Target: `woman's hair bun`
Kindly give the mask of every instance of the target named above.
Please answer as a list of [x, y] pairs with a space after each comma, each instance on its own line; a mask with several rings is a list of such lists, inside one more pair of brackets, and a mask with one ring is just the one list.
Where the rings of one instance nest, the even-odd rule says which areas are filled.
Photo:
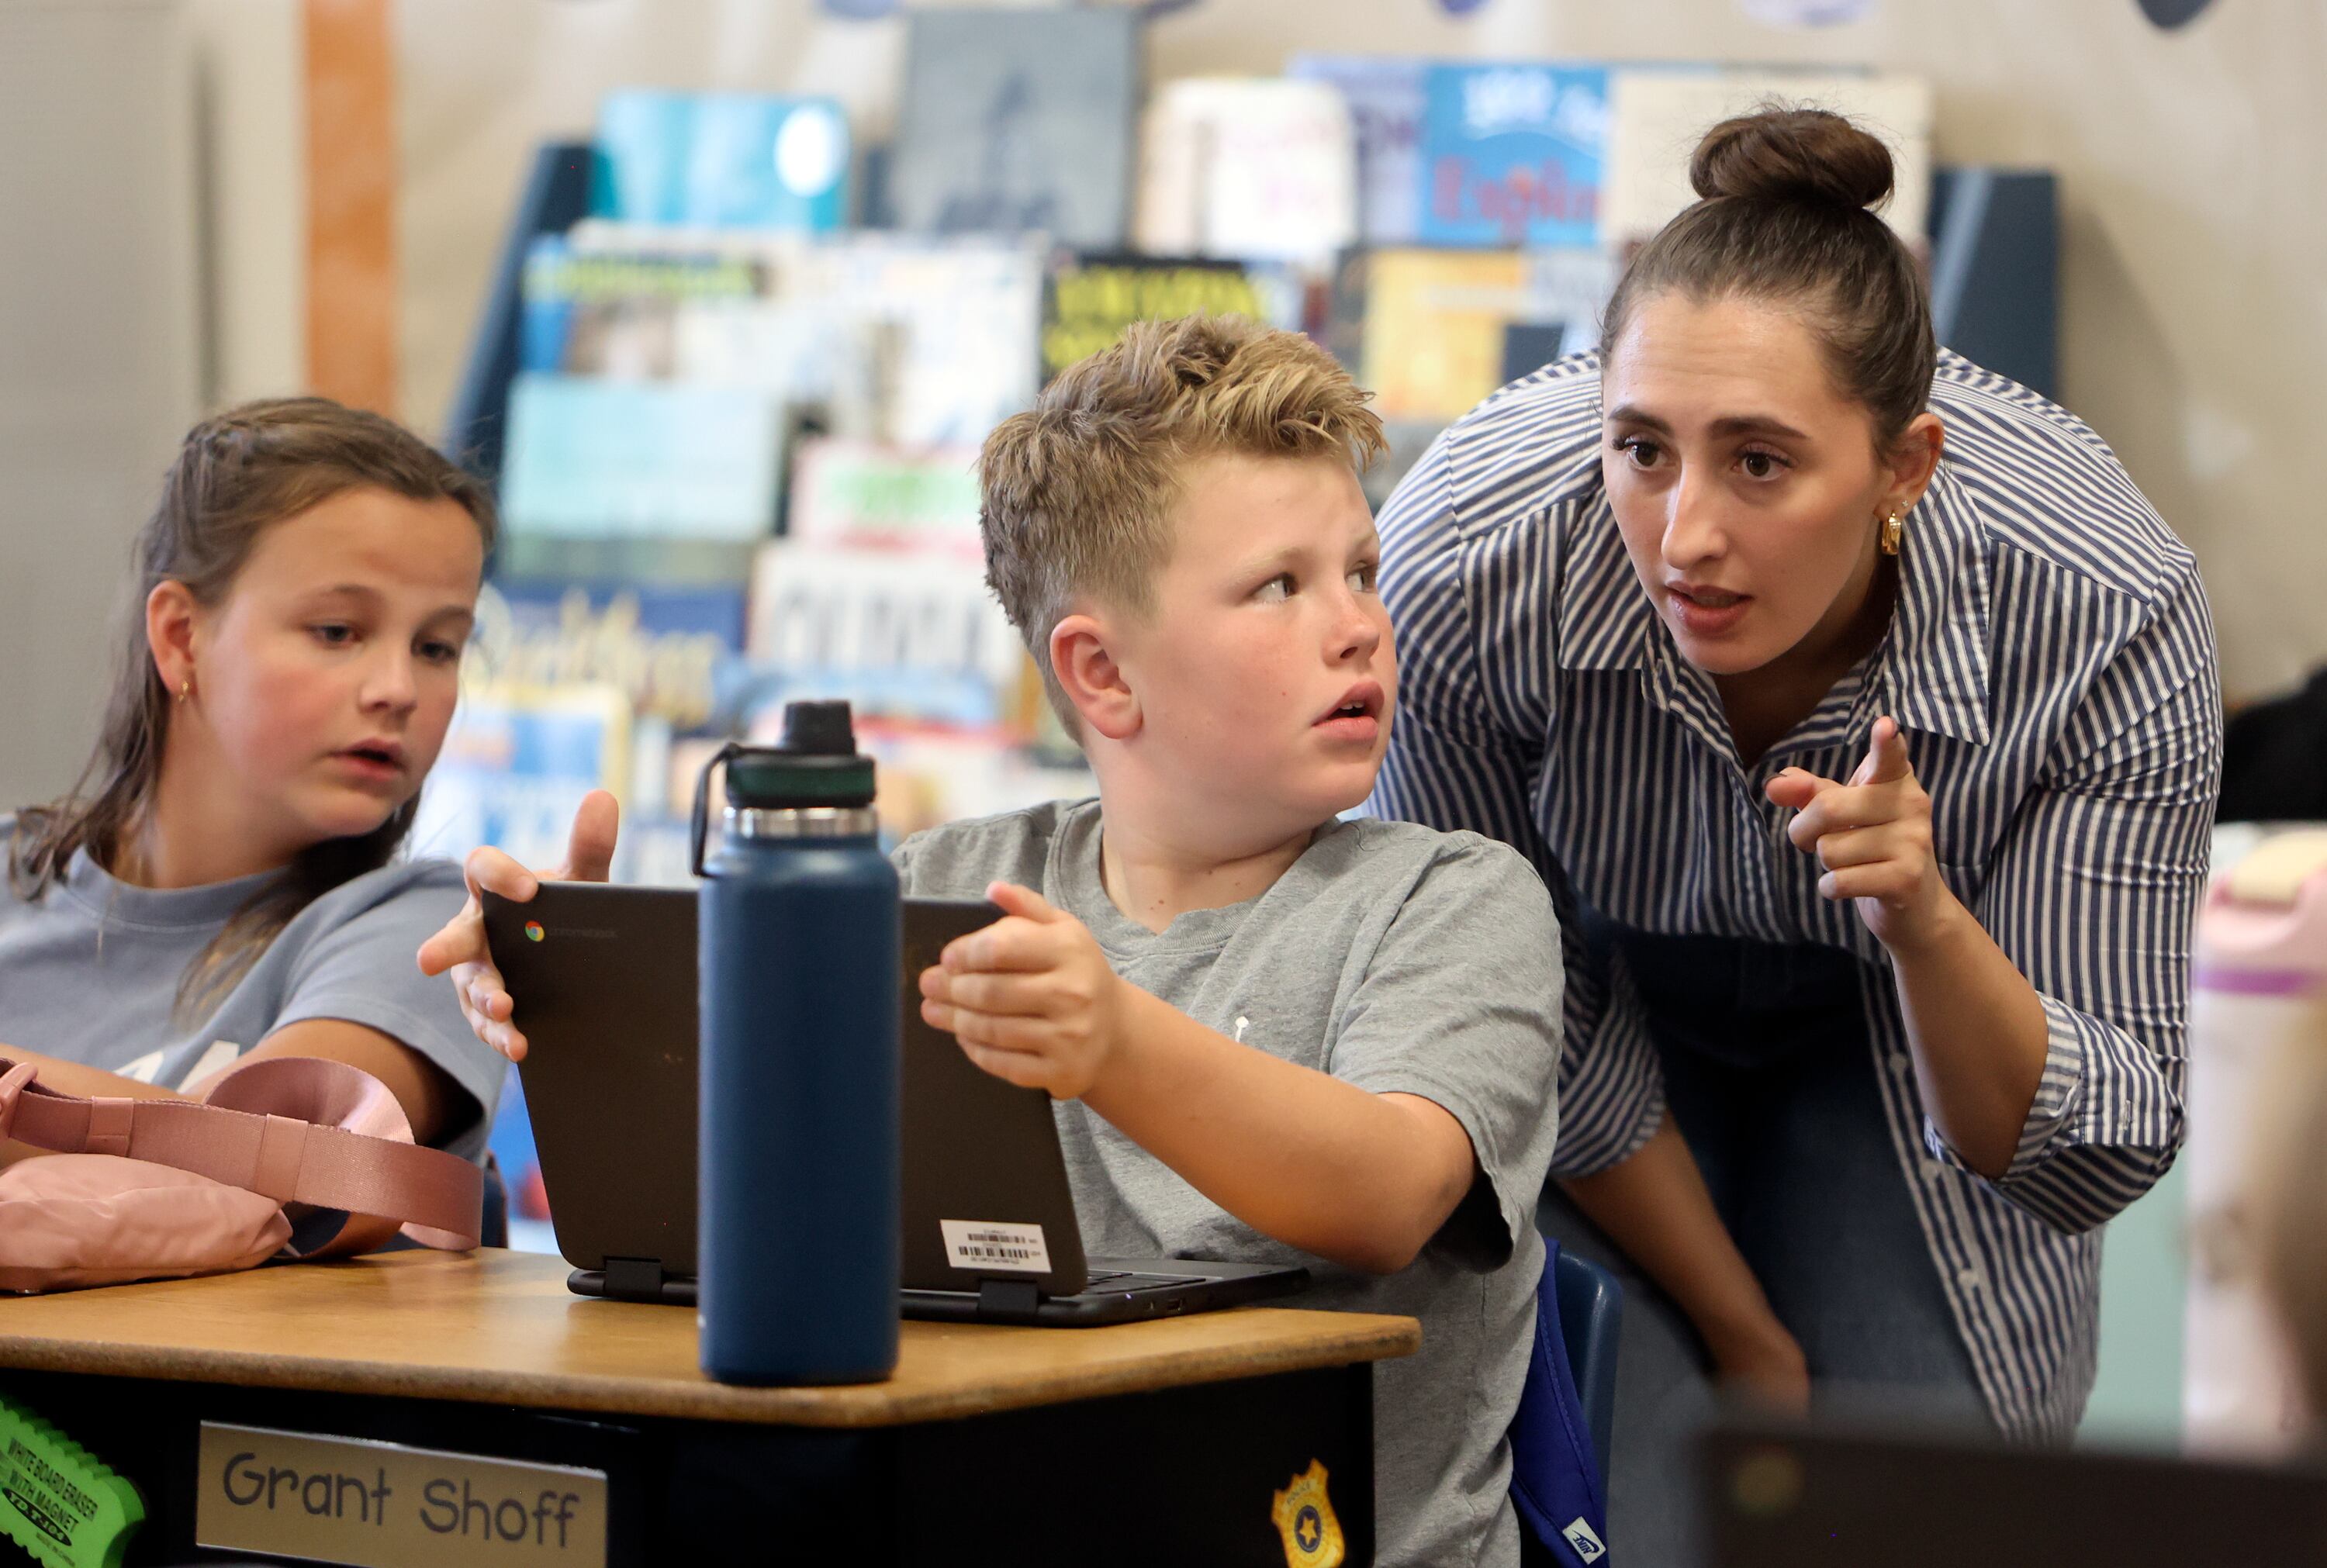
[[1893, 188], [1893, 163], [1884, 143], [1839, 114], [1818, 108], [1768, 107], [1757, 112], [1724, 120], [1709, 130], [1699, 143], [1690, 164], [1691, 185], [1702, 199], [1732, 198], [1771, 202], [1829, 202], [1860, 210], [1887, 199]]

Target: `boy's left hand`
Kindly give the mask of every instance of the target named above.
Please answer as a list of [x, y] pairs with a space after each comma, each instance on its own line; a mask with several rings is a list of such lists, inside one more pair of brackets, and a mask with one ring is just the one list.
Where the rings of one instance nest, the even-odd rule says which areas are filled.
[[986, 896], [1006, 912], [1005, 919], [948, 944], [939, 961], [921, 975], [921, 1015], [931, 1026], [954, 1033], [968, 1058], [984, 1070], [1019, 1086], [1042, 1087], [1059, 1099], [1087, 1095], [1117, 1050], [1122, 1030], [1125, 984], [1115, 975], [1095, 938], [1079, 919], [1049, 905], [1038, 893], [1015, 884], [995, 882]]

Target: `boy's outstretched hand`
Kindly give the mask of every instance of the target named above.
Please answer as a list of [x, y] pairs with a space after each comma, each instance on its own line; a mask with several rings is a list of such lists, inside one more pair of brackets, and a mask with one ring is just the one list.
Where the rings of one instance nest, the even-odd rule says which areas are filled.
[[1116, 975], [1094, 937], [1078, 919], [1050, 905], [1036, 892], [1014, 884], [995, 882], [986, 896], [1006, 912], [1004, 919], [949, 944], [936, 964], [920, 975], [922, 1017], [933, 1027], [953, 1032], [974, 1064], [1015, 1085], [1042, 1087], [1059, 1099], [1087, 1095], [1116, 1053], [1122, 1037], [1126, 984]]

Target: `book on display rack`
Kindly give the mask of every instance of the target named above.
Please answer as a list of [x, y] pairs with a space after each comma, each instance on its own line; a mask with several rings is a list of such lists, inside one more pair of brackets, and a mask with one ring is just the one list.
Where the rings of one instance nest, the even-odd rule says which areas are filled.
[[1313, 54], [1295, 56], [1287, 65], [1288, 76], [1327, 83], [1341, 91], [1350, 114], [1356, 160], [1360, 238], [1369, 246], [1411, 246], [1418, 241], [1422, 190], [1421, 139], [1427, 98], [1428, 61], [1412, 57]]
[[1422, 196], [1417, 235], [1425, 245], [1495, 247], [1592, 246], [1600, 241], [1599, 212], [1607, 142], [1610, 70], [1603, 65], [1580, 63], [1435, 65], [1427, 71], [1421, 152]]
[[972, 568], [982, 565], [977, 447], [962, 445], [911, 447], [819, 436], [801, 443], [794, 458], [785, 537], [796, 542], [952, 558]]
[[1138, 249], [1152, 254], [1322, 265], [1357, 238], [1356, 149], [1348, 104], [1339, 89], [1327, 82], [1283, 79], [1183, 78], [1160, 86], [1144, 117], [1134, 238]]
[[1113, 344], [1130, 323], [1138, 320], [1170, 319], [1200, 312], [1276, 321], [1281, 309], [1274, 279], [1265, 269], [1223, 259], [1143, 255], [1061, 253], [1053, 262], [1047, 279], [1041, 354], [1043, 379]]
[[1045, 233], [1067, 246], [1118, 248], [1127, 237], [1135, 115], [1142, 77], [1142, 19], [1133, 9], [1109, 9], [927, 10], [909, 15], [901, 124], [891, 156], [891, 216], [899, 229], [927, 233]]
[[839, 104], [830, 98], [735, 93], [684, 93], [633, 89], [610, 93], [601, 105], [592, 183], [592, 211], [597, 216], [622, 221], [689, 227], [830, 232], [846, 220], [851, 148], [846, 119]]
[[1507, 381], [1511, 328], [1536, 328], [1518, 341], [1537, 348], [1553, 345], [1547, 328], [1559, 328], [1554, 357], [1590, 346], [1613, 277], [1606, 254], [1595, 248], [1535, 251], [1408, 249], [1374, 250], [1344, 269], [1340, 309], [1360, 313], [1360, 381], [1370, 388], [1385, 418], [1444, 424], [1458, 417]]

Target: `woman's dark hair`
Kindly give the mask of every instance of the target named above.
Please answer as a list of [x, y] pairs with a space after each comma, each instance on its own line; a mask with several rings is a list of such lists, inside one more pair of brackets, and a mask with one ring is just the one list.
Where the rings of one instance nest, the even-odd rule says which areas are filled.
[[[474, 519], [488, 550], [496, 537], [495, 513], [489, 489], [401, 425], [318, 397], [248, 402], [206, 421], [189, 433], [164, 481], [162, 496], [134, 546], [135, 578], [98, 746], [71, 793], [58, 801], [22, 811], [10, 845], [8, 875], [16, 896], [31, 902], [63, 880], [77, 849], [109, 870], [152, 805], [174, 705], [147, 646], [144, 606], [154, 587], [179, 581], [205, 609], [222, 603], [261, 535], [270, 527], [352, 489], [376, 488], [418, 501], [453, 499]], [[391, 861], [409, 830], [417, 808], [416, 794], [371, 833], [312, 845], [233, 915], [181, 979], [177, 1006], [182, 1020], [230, 987], [297, 913], [322, 893]]]
[[1870, 411], [1879, 443], [1892, 443], [1925, 406], [1938, 357], [1927, 291], [1916, 259], [1874, 210], [1893, 191], [1893, 165], [1885, 145], [1840, 115], [1819, 109], [1769, 107], [1715, 125], [1701, 140], [1690, 164], [1691, 184], [1701, 199], [1675, 217], [1630, 259], [1606, 309], [1601, 339], [1604, 354], [1613, 350], [1638, 302], [1673, 290], [1697, 303], [1736, 297], [1794, 306], [1813, 332], [1835, 384]]

